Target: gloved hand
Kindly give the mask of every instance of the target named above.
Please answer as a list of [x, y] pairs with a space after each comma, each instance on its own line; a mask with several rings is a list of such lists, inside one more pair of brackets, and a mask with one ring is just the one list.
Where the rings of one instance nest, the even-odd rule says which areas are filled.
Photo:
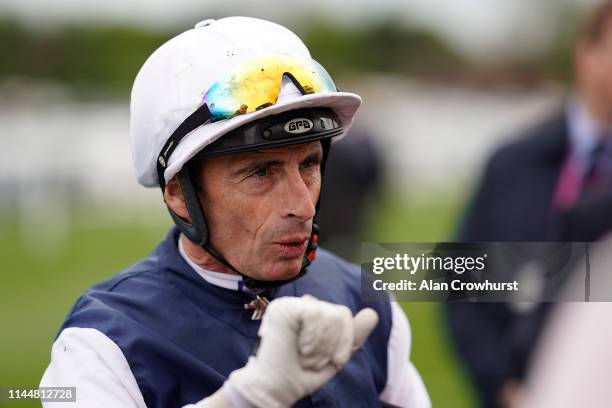
[[257, 407], [284, 408], [289, 407], [302, 398], [314, 392], [334, 376], [364, 342], [378, 322], [378, 317], [375, 311], [369, 308], [363, 309], [353, 317], [351, 312], [347, 307], [318, 300], [307, 295], [300, 298], [290, 297], [277, 298], [270, 303], [263, 318], [259, 333], [261, 343], [256, 355], [252, 356], [244, 367], [233, 372], [227, 381], [231, 387], [249, 402]]

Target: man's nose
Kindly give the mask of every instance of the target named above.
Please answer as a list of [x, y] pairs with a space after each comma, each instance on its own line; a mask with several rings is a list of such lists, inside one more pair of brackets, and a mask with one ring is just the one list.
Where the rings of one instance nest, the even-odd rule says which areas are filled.
[[289, 174], [286, 180], [286, 187], [284, 193], [285, 207], [285, 217], [294, 217], [302, 221], [307, 221], [313, 218], [316, 212], [316, 192], [312, 190], [319, 187], [309, 186], [302, 176], [301, 172], [297, 171]]

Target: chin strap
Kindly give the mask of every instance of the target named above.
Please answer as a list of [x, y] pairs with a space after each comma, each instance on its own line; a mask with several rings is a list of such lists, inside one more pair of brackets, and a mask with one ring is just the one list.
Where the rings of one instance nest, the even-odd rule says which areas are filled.
[[192, 182], [191, 176], [186, 165], [178, 174], [179, 181], [182, 191], [186, 207], [190, 216], [192, 222], [190, 223], [182, 218], [168, 207], [170, 215], [180, 231], [189, 239], [204, 249], [219, 262], [242, 276], [245, 286], [255, 293], [260, 293], [289, 283], [299, 278], [305, 274], [308, 266], [314, 261], [318, 244], [320, 229], [314, 222], [311, 234], [302, 262], [302, 266], [298, 274], [292, 278], [285, 280], [279, 280], [267, 281], [254, 279], [244, 274], [230, 264], [228, 260], [215, 248], [214, 248], [209, 240], [209, 231], [198, 195]]
[[[256, 294], [287, 284], [303, 276], [307, 271], [308, 266], [315, 260], [319, 240], [320, 230], [317, 224], [313, 222], [311, 234], [302, 262], [302, 266], [298, 274], [292, 278], [285, 280], [279, 280], [267, 281], [254, 279], [244, 274], [236, 268], [232, 266], [220, 252], [214, 248], [209, 240], [209, 230], [200, 200], [192, 180], [193, 175], [190, 173], [189, 166], [185, 165], [178, 173], [178, 178], [182, 191], [186, 208], [191, 219], [191, 223], [182, 218], [167, 206], [169, 212], [176, 226], [190, 240], [204, 249], [219, 262], [242, 276], [245, 286]], [[330, 149], [331, 139], [325, 139], [321, 141], [323, 149], [323, 157], [321, 165], [321, 176], [323, 176]], [[315, 208], [318, 212], [320, 201], [320, 197]]]

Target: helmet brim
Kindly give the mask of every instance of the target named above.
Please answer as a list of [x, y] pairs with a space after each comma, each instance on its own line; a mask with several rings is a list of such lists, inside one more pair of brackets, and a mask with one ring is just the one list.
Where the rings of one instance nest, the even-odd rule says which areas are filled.
[[327, 107], [334, 110], [342, 123], [343, 132], [332, 139], [336, 141], [343, 138], [352, 126], [354, 116], [361, 103], [361, 98], [356, 94], [345, 92], [334, 92], [336, 93], [306, 95], [283, 101], [258, 111], [211, 123], [201, 126], [190, 133], [182, 140], [173, 153], [164, 174], [166, 183], [180, 171], [187, 162], [203, 149], [225, 134], [252, 121], [291, 110], [304, 108]]

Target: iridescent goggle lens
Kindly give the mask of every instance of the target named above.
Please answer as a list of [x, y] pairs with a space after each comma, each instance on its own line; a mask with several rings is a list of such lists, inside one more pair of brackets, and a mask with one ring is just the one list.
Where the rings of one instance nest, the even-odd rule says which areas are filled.
[[233, 72], [223, 80], [219, 81], [212, 85], [203, 97], [203, 101], [208, 107], [212, 115], [211, 121], [231, 118], [235, 116], [256, 111], [276, 103], [280, 92], [283, 76], [287, 75], [306, 94], [330, 93], [338, 91], [331, 78], [324, 68], [314, 60], [301, 59], [286, 55], [277, 54], [251, 60]]

